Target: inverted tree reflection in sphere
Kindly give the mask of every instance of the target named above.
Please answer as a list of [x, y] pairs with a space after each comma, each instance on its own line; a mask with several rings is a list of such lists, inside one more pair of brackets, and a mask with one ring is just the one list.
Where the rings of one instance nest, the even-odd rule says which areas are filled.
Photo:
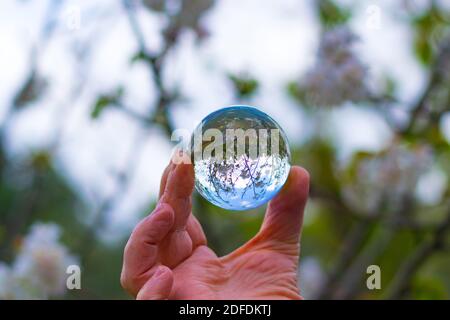
[[248, 106], [232, 106], [215, 111], [202, 120], [194, 132], [191, 141], [192, 155], [195, 173], [195, 187], [201, 195], [212, 203], [225, 209], [234, 210], [245, 210], [255, 208], [267, 202], [277, 194], [287, 179], [290, 168], [290, 152], [286, 136], [282, 129], [271, 117], [255, 108]]

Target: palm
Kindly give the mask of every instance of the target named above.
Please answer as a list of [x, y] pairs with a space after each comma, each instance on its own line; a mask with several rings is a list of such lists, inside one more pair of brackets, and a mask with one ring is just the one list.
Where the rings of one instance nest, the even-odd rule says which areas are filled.
[[[298, 256], [297, 254], [280, 253], [276, 247], [259, 248], [250, 244], [226, 256], [219, 259], [214, 252], [204, 245], [197, 247], [188, 258], [173, 269], [174, 283], [169, 299], [272, 299], [276, 298], [283, 299], [296, 299], [300, 298], [297, 287], [297, 279], [296, 275]], [[291, 252], [298, 252], [297, 248], [293, 247]]]
[[[289, 209], [289, 201], [276, 201], [270, 206], [261, 230], [252, 240], [228, 255], [220, 258], [206, 246], [206, 238], [200, 225], [190, 211], [190, 195], [192, 191], [190, 171], [188, 167], [183, 168], [173, 166], [168, 168], [163, 178], [160, 205], [150, 217], [146, 219], [135, 229], [126, 248], [124, 266], [122, 274], [122, 284], [131, 293], [139, 298], [162, 299], [300, 299], [297, 284], [298, 242], [300, 224], [283, 224], [277, 211]], [[158, 269], [161, 276], [154, 276]], [[176, 185], [171, 183], [171, 179], [176, 180]], [[301, 206], [297, 210], [304, 211]], [[305, 181], [302, 181], [304, 190]], [[175, 189], [170, 189], [172, 184]]]

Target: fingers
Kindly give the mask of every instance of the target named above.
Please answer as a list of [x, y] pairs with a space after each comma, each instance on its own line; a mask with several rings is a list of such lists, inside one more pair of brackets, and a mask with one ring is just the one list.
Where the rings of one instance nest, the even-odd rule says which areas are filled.
[[191, 212], [192, 204], [191, 195], [194, 188], [194, 173], [192, 165], [190, 164], [181, 163], [176, 165], [171, 163], [163, 176], [161, 184], [161, 189], [163, 188], [160, 200], [160, 203], [167, 203], [173, 208], [175, 215], [174, 230], [184, 230]]
[[[201, 245], [206, 244], [206, 238], [199, 222], [191, 213], [191, 195], [193, 190], [194, 180], [194, 173], [191, 165], [187, 165], [185, 164], [183, 168], [175, 170], [177, 166], [172, 160], [164, 171], [161, 180], [159, 196], [164, 199], [159, 200], [171, 204], [177, 202], [176, 195], [169, 196], [174, 189], [182, 199], [178, 198], [178, 202], [183, 202], [186, 206], [186, 201], [188, 205], [177, 212], [177, 213], [181, 211], [181, 218], [179, 218], [174, 228], [183, 229], [185, 228], [191, 238], [194, 247]], [[177, 182], [179, 175], [184, 175], [185, 180]], [[186, 212], [188, 216], [185, 223], [185, 216]], [[171, 181], [168, 185], [169, 176], [170, 176]]]
[[206, 245], [207, 242], [206, 237], [200, 224], [196, 218], [191, 214], [188, 219], [186, 230], [192, 240], [192, 244], [193, 248], [194, 248], [201, 245]]
[[152, 214], [139, 223], [133, 232], [125, 248], [123, 267], [121, 277], [122, 286], [133, 295], [137, 294], [148, 278], [152, 276], [156, 269], [156, 265], [161, 263], [170, 267], [175, 266], [192, 252], [193, 247], [206, 243], [206, 239], [199, 223], [191, 214], [191, 196], [194, 186], [194, 172], [191, 164], [181, 163], [177, 164], [173, 160], [165, 170], [161, 180], [159, 204]]
[[309, 191], [309, 174], [305, 169], [295, 166], [291, 168], [288, 179], [279, 194], [269, 203], [263, 224], [260, 231], [259, 236], [266, 240], [274, 240], [279, 242], [292, 243], [298, 243], [303, 221], [303, 215]]
[[136, 226], [131, 235], [130, 239], [140, 243], [153, 245], [156, 244], [164, 238], [167, 234], [173, 225], [175, 220], [173, 208], [167, 204], [161, 202], [155, 209], [152, 214], [151, 214], [144, 219]]
[[198, 221], [191, 215], [192, 203], [191, 197], [194, 187], [194, 173], [193, 166], [189, 163], [177, 161], [183, 156], [179, 151], [176, 155], [177, 159], [172, 158], [171, 163], [163, 175], [161, 186], [162, 192], [159, 203], [164, 203], [172, 207], [174, 212], [174, 223], [169, 236], [159, 246], [160, 251], [163, 253], [160, 257], [162, 263], [170, 267], [174, 267], [189, 256], [194, 248], [199, 245], [206, 243], [206, 239]]
[[175, 220], [173, 210], [168, 204], [160, 204], [153, 212], [153, 213], [140, 222], [133, 231], [125, 248], [124, 255], [124, 259], [121, 277], [121, 283], [124, 288], [133, 295], [141, 288], [156, 262], [157, 256], [157, 248], [156, 244], [164, 238], [172, 228]]
[[171, 161], [167, 167], [165, 169], [161, 178], [159, 194], [159, 199], [163, 195], [166, 185], [169, 174], [173, 169], [175, 166], [175, 164]]
[[173, 275], [172, 271], [168, 268], [164, 266], [159, 266], [153, 275], [145, 284], [142, 288], [137, 295], [136, 300], [159, 300], [168, 299], [173, 285]]

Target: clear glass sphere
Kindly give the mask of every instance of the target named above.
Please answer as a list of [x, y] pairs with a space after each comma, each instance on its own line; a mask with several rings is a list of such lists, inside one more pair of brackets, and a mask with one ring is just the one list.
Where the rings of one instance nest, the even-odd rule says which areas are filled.
[[288, 176], [290, 168], [290, 153], [287, 138], [280, 126], [269, 116], [256, 108], [248, 106], [231, 106], [214, 112], [203, 119], [194, 132], [191, 139], [191, 156], [194, 164], [196, 188], [201, 195], [212, 203], [225, 209], [234, 210], [246, 210], [261, 206], [275, 196], [282, 187]]

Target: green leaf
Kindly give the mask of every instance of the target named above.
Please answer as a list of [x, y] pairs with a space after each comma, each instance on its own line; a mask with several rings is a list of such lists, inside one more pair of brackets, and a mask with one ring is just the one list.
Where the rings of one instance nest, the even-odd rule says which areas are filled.
[[91, 116], [93, 119], [97, 119], [102, 113], [106, 108], [112, 105], [118, 104], [118, 103], [120, 99], [123, 95], [124, 91], [123, 87], [118, 87], [114, 93], [102, 95], [98, 97], [93, 107], [91, 112]]
[[103, 96], [102, 96], [97, 99], [97, 100], [91, 113], [91, 117], [95, 119], [99, 117], [102, 111], [110, 104], [110, 101], [107, 97]]
[[31, 164], [34, 169], [40, 171], [44, 171], [49, 169], [52, 165], [52, 158], [51, 154], [47, 151], [43, 150], [32, 154], [31, 157]]
[[351, 17], [351, 11], [347, 8], [341, 7], [331, 0], [319, 0], [318, 8], [319, 12], [319, 17], [320, 21], [325, 28], [333, 28], [337, 26], [345, 24]]
[[137, 53], [133, 55], [130, 61], [131, 64], [133, 64], [136, 62], [142, 61], [143, 62], [151, 62], [153, 58], [146, 53], [142, 51], [138, 51]]
[[390, 76], [385, 76], [383, 80], [384, 94], [385, 97], [395, 97], [397, 92], [398, 87], [396, 81]]
[[314, 106], [315, 108], [314, 101], [317, 101], [316, 100], [313, 93], [307, 91], [307, 89], [297, 82], [296, 81], [292, 81], [287, 84], [287, 85], [286, 89], [289, 96], [302, 107], [303, 107], [305, 111], [314, 111]]
[[287, 84], [286, 88], [288, 95], [292, 98], [297, 102], [302, 103], [304, 102], [304, 96], [302, 91], [297, 81], [292, 81]]
[[450, 24], [446, 17], [447, 13], [433, 5], [422, 14], [413, 18], [412, 23], [415, 32], [413, 46], [414, 52], [419, 61], [423, 64], [427, 66], [431, 64], [436, 54], [437, 49], [447, 33], [445, 31], [449, 28]]
[[257, 91], [259, 87], [259, 82], [255, 79], [251, 77], [246, 75], [240, 76], [230, 74], [228, 77], [231, 81], [237, 94], [240, 98], [248, 98], [254, 95]]
[[416, 38], [414, 42], [414, 50], [415, 54], [421, 63], [425, 65], [429, 65], [431, 63], [433, 56], [433, 50], [428, 40], [423, 35], [419, 34], [420, 35], [416, 35]]

